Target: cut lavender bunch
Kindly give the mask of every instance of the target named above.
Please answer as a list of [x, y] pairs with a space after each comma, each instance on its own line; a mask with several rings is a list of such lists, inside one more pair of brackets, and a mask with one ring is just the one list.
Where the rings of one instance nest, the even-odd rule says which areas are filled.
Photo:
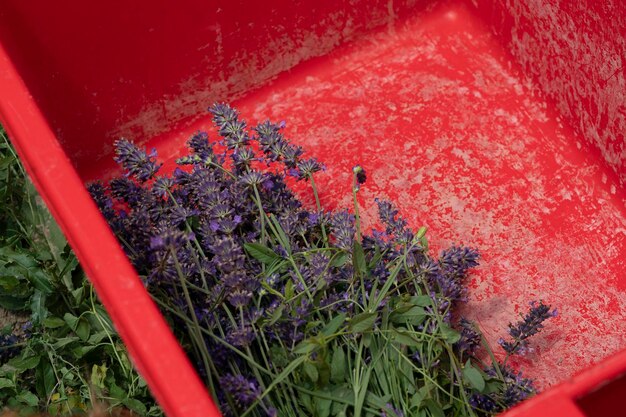
[[[138, 272], [183, 344], [226, 416], [402, 416], [425, 415], [473, 416], [492, 415], [535, 393], [531, 383], [498, 362], [483, 364], [479, 356], [481, 337], [478, 328], [458, 315], [456, 307], [466, 300], [466, 281], [469, 270], [478, 265], [478, 250], [456, 244], [435, 257], [429, 251], [424, 227], [415, 233], [390, 201], [376, 200], [383, 230], [361, 231], [357, 194], [367, 181], [365, 169], [358, 164], [352, 170], [353, 207], [332, 212], [322, 209], [314, 177], [324, 166], [284, 137], [284, 123], [262, 122], [249, 129], [236, 110], [222, 103], [209, 107], [219, 137], [212, 138], [208, 132], [198, 132], [189, 139], [190, 153], [181, 157], [173, 174], [160, 172], [155, 152], [147, 153], [126, 140], [117, 141], [116, 159], [126, 174], [105, 184], [92, 184], [89, 189]], [[311, 186], [317, 207], [305, 207], [287, 185], [287, 176]], [[510, 332], [522, 341], [542, 327], [534, 320]]]

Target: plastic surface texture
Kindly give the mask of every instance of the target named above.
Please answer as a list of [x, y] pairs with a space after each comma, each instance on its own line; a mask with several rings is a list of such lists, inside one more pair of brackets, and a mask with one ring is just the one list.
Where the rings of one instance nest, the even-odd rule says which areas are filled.
[[[112, 143], [120, 134], [156, 148], [170, 166], [193, 131], [212, 128], [204, 109], [212, 100], [231, 101], [251, 123], [268, 118], [287, 121], [286, 134], [328, 165], [328, 170], [318, 177], [325, 207], [350, 207], [349, 171], [358, 162], [368, 171], [368, 182], [360, 193], [361, 203], [370, 206], [374, 197], [388, 197], [397, 202], [413, 226], [427, 225], [434, 250], [458, 241], [479, 247], [483, 255], [482, 266], [474, 274], [467, 311], [493, 343], [532, 299], [542, 299], [559, 309], [559, 315], [534, 342], [535, 352], [518, 361], [539, 384], [546, 392], [511, 411], [510, 416], [582, 416], [600, 402], [610, 411], [626, 364], [622, 311], [626, 311], [626, 211], [624, 203], [625, 42], [626, 7], [623, 2], [562, 2], [554, 0], [521, 1], [347, 1], [327, 2], [295, 1], [243, 2], [189, 1], [183, 6], [164, 6], [145, 1], [86, 5], [74, 0], [62, 7], [41, 0], [26, 2], [11, 0], [0, 9], [0, 115], [30, 173], [72, 244], [142, 373], [169, 416], [218, 416], [213, 404], [84, 189], [84, 181], [113, 176]], [[374, 225], [375, 210], [364, 212], [365, 224]], [[301, 189], [302, 199], [311, 201], [310, 191]]]

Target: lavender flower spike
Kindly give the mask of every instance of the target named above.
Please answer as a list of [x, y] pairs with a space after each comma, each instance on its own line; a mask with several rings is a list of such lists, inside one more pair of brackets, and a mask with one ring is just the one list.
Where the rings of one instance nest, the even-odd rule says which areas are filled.
[[139, 148], [132, 142], [123, 138], [114, 142], [115, 150], [115, 155], [114, 160], [120, 164], [127, 172], [127, 176], [133, 175], [138, 181], [143, 183], [154, 176], [162, 165], [156, 163], [157, 152], [154, 148], [149, 154]]
[[511, 354], [523, 352], [527, 350], [527, 339], [540, 331], [543, 327], [543, 322], [549, 318], [558, 316], [557, 309], [550, 311], [550, 306], [545, 304], [541, 301], [538, 302], [534, 301], [530, 303], [530, 311], [524, 316], [522, 321], [520, 321], [514, 325], [509, 322], [509, 333], [513, 340], [511, 341], [505, 341], [503, 338], [497, 341], [507, 353]]

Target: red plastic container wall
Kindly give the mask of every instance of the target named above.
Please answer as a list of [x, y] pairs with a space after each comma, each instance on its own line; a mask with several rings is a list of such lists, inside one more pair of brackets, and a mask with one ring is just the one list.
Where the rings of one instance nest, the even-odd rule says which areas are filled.
[[[536, 1], [478, 2], [479, 19], [470, 1], [433, 1], [243, 2], [187, 1], [184, 6], [143, 1], [86, 5], [77, 1], [66, 2], [63, 7], [41, 0], [27, 2], [10, 0], [0, 7], [0, 56], [0, 113], [34, 178], [89, 273], [139, 367], [170, 416], [207, 415], [212, 408], [204, 391], [81, 185], [83, 180], [110, 176], [112, 141], [122, 134], [159, 147], [160, 155], [171, 160], [194, 129], [210, 126], [203, 109], [213, 100], [234, 100], [245, 117], [287, 119], [287, 133], [330, 167], [319, 183], [328, 187], [322, 198], [329, 207], [345, 204], [345, 171], [354, 163], [364, 163], [370, 175], [362, 198], [384, 195], [396, 200], [413, 225], [427, 224], [436, 238], [433, 247], [460, 240], [478, 245], [485, 255], [473, 287], [471, 308], [492, 339], [532, 295], [559, 302], [563, 312], [556, 328], [544, 338], [536, 357], [524, 361], [542, 381], [555, 382], [625, 346], [619, 329], [626, 285], [623, 274], [626, 246], [623, 195], [604, 174], [618, 176], [623, 128], [623, 77], [614, 58], [624, 56], [622, 31], [625, 14], [621, 3]], [[615, 378], [626, 366], [623, 354], [523, 406], [516, 415], [558, 415], [599, 383]], [[532, 76], [579, 135], [563, 124], [526, 77]], [[596, 144], [598, 156], [590, 155], [582, 141]], [[503, 48], [490, 33], [493, 28], [507, 47]], [[598, 160], [606, 161], [613, 171], [599, 167]]]
[[374, 27], [391, 23], [398, 16], [420, 7], [425, 1], [342, 1], [324, 2], [276, 0], [267, 2], [194, 0], [183, 3], [136, 1], [131, 3], [119, 1], [91, 4], [74, 1], [67, 2], [62, 7], [43, 0], [4, 2], [0, 11], [0, 32], [4, 45], [67, 153], [81, 175], [89, 172], [99, 160], [110, 158], [113, 138], [125, 135], [141, 141], [175, 128], [177, 123], [196, 118], [205, 104], [218, 100], [232, 100], [304, 60], [327, 53], [339, 44]]
[[476, 7], [507, 47], [526, 73], [538, 83], [544, 93], [552, 99], [564, 119], [579, 132], [580, 136], [599, 153], [616, 175], [622, 187], [626, 186], [626, 3], [620, 0], [597, 1], [593, 0], [573, 1], [541, 0], [472, 0]]

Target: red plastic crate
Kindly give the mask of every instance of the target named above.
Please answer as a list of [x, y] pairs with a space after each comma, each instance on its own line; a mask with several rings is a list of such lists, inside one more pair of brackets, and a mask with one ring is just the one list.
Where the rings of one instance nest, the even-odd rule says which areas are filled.
[[[559, 309], [559, 315], [533, 343], [537, 351], [518, 361], [546, 392], [509, 412], [508, 416], [599, 416], [623, 414], [620, 397], [626, 394], [626, 336], [623, 313], [626, 309], [626, 217], [624, 186], [626, 182], [626, 78], [626, 5], [623, 1], [493, 0], [453, 1], [397, 0], [344, 0], [329, 2], [271, 0], [264, 2], [190, 0], [184, 3], [111, 1], [94, 3], [5, 0], [0, 8], [0, 116], [31, 176], [67, 236], [128, 347], [135, 363], [169, 417], [218, 416], [217, 410], [83, 187], [85, 181], [108, 178], [116, 172], [112, 162], [112, 141], [123, 135], [158, 149], [161, 157], [172, 163], [193, 131], [212, 126], [204, 108], [215, 100], [232, 102], [251, 123], [266, 118], [287, 120], [287, 135], [327, 164], [328, 170], [318, 178], [325, 207], [349, 207], [349, 170], [358, 162], [366, 168], [369, 179], [360, 196], [362, 205], [379, 196], [395, 200], [414, 226], [428, 225], [433, 246], [437, 249], [459, 241], [477, 246], [483, 254], [482, 266], [474, 273], [467, 313], [479, 323], [492, 343], [530, 299], [542, 299]], [[371, 225], [376, 212], [365, 210], [364, 221]]]

